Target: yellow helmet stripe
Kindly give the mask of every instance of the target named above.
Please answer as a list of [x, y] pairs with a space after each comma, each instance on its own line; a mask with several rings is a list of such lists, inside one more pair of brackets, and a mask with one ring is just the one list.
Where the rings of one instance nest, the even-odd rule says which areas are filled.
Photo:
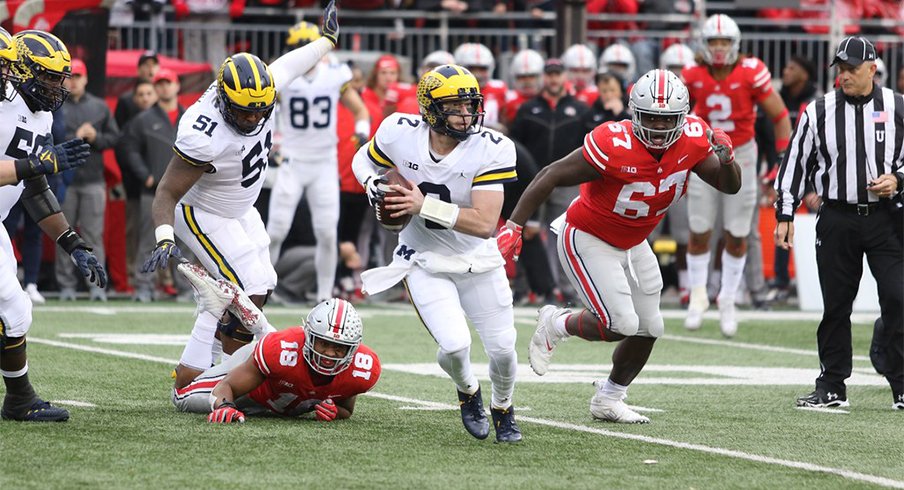
[[255, 92], [259, 92], [261, 89], [261, 76], [256, 63], [250, 54], [246, 53], [245, 52], [244, 56], [249, 64], [254, 75], [255, 87]]
[[237, 92], [241, 90], [241, 85], [235, 62], [231, 63], [228, 63], [228, 67], [230, 71], [233, 84], [233, 86], [229, 87], [232, 90]]

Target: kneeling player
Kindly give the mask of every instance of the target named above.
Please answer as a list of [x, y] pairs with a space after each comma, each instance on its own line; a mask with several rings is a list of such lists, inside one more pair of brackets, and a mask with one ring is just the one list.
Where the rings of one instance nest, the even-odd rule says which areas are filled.
[[208, 421], [214, 423], [244, 422], [246, 415], [273, 413], [285, 416], [296, 416], [313, 411], [317, 420], [326, 421], [349, 418], [353, 412], [357, 394], [369, 391], [376, 383], [381, 373], [379, 357], [368, 347], [362, 344], [363, 324], [353, 306], [345, 300], [333, 298], [320, 303], [310, 311], [304, 325], [273, 332], [266, 319], [240, 288], [226, 281], [212, 279], [202, 267], [181, 263], [179, 269], [192, 283], [198, 293], [200, 308], [216, 315], [228, 308], [252, 333], [269, 331], [258, 341], [240, 348], [226, 361], [205, 371], [185, 387], [173, 389], [173, 403], [182, 412], [209, 413]]

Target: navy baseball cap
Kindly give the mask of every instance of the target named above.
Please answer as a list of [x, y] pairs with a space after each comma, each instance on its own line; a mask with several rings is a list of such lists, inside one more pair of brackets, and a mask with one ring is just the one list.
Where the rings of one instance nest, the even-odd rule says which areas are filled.
[[844, 63], [855, 66], [858, 66], [866, 61], [876, 62], [876, 53], [874, 45], [865, 38], [857, 36], [850, 36], [841, 41], [835, 54], [835, 56], [830, 66], [833, 66], [840, 63]]

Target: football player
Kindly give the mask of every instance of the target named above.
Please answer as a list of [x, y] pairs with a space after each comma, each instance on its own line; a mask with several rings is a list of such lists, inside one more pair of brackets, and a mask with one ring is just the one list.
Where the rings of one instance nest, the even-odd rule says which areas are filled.
[[658, 263], [646, 238], [662, 218], [670, 205], [682, 197], [690, 171], [721, 192], [737, 193], [742, 181], [728, 137], [719, 129], [711, 130], [703, 120], [689, 115], [688, 90], [672, 72], [654, 69], [641, 77], [633, 87], [629, 101], [633, 119], [601, 124], [585, 137], [583, 147], [544, 168], [526, 189], [507, 223], [499, 231], [496, 241], [503, 256], [516, 256], [520, 248], [522, 227], [530, 215], [542, 204], [556, 187], [582, 184], [580, 197], [570, 206], [558, 231], [558, 256], [573, 286], [580, 293], [584, 306], [579, 312], [548, 305], [540, 309], [537, 328], [529, 344], [529, 363], [538, 375], [546, 374], [555, 345], [573, 335], [592, 341], [620, 341], [612, 356], [613, 367], [607, 380], [595, 382], [597, 389], [589, 405], [593, 418], [622, 423], [648, 423], [649, 419], [631, 410], [624, 402], [628, 386], [641, 371], [665, 326], [659, 309], [662, 279]]
[[630, 49], [623, 44], [615, 43], [606, 48], [602, 53], [599, 60], [599, 71], [616, 73], [625, 83], [625, 89], [628, 89], [635, 79], [636, 61], [634, 56]]
[[589, 106], [593, 104], [599, 96], [598, 90], [594, 80], [597, 72], [597, 63], [596, 56], [590, 48], [583, 44], [575, 44], [568, 48], [561, 56], [562, 61], [565, 67], [567, 79], [571, 85], [570, 90], [577, 99]]
[[[181, 253], [174, 240], [176, 234], [210, 272], [241, 286], [259, 306], [263, 305], [276, 283], [276, 275], [269, 256], [269, 239], [259, 214], [253, 206], [262, 188], [272, 142], [273, 121], [270, 117], [279, 93], [312, 68], [335, 46], [338, 32], [337, 11], [333, 0], [324, 10], [322, 38], [284, 54], [268, 66], [257, 57], [248, 53], [240, 53], [227, 58], [220, 67], [217, 79], [197, 101], [182, 115], [173, 148], [174, 154], [157, 188], [152, 208], [157, 246], [141, 269], [146, 273], [166, 266], [170, 257], [179, 257]], [[211, 348], [218, 335], [224, 353], [228, 355], [253, 338], [230, 314], [219, 320], [207, 312], [196, 318], [191, 339], [183, 352], [177, 372], [176, 386], [183, 387], [212, 365]]]
[[511, 125], [520, 107], [525, 101], [534, 97], [539, 94], [542, 88], [542, 77], [544, 66], [544, 57], [538, 52], [531, 49], [522, 49], [512, 59], [510, 71], [514, 81], [513, 88], [507, 97], [502, 114], [502, 122], [506, 125]]
[[492, 79], [495, 67], [495, 59], [488, 47], [479, 43], [463, 43], [454, 52], [455, 63], [462, 66], [471, 71], [478, 81], [481, 93], [484, 100], [484, 109], [485, 115], [483, 124], [492, 128], [498, 127], [500, 123], [500, 114], [505, 103], [508, 91], [507, 85], [501, 80]]
[[[385, 198], [385, 209], [394, 217], [409, 215], [413, 218], [401, 232], [391, 265], [362, 273], [363, 291], [373, 295], [403, 280], [410, 299], [424, 325], [438, 344], [437, 361], [457, 387], [462, 420], [467, 431], [480, 440], [490, 434], [480, 388], [470, 364], [471, 336], [466, 319], [470, 319], [483, 343], [489, 360], [492, 385], [491, 411], [497, 442], [519, 442], [522, 436], [515, 422], [512, 401], [517, 364], [512, 296], [502, 259], [492, 238], [503, 204], [503, 183], [516, 180], [515, 146], [505, 135], [480, 127], [484, 114], [478, 81], [465, 67], [445, 64], [423, 75], [418, 85], [421, 118], [397, 112], [383, 121], [372, 140], [356, 153], [352, 169], [375, 207]], [[396, 185], [388, 187], [402, 196], [384, 196], [387, 189], [378, 171], [394, 168], [414, 186], [410, 189]]]
[[681, 77], [683, 69], [688, 66], [692, 66], [695, 63], [694, 58], [694, 51], [684, 44], [677, 43], [671, 45], [663, 51], [660, 57], [660, 68], [669, 70]]
[[353, 412], [357, 395], [369, 391], [377, 382], [381, 373], [380, 359], [370, 348], [362, 344], [363, 324], [354, 307], [345, 300], [333, 298], [320, 303], [310, 311], [303, 325], [277, 332], [271, 327], [262, 313], [245, 293], [233, 283], [222, 279], [215, 280], [200, 266], [183, 263], [177, 267], [189, 280], [196, 291], [200, 309], [218, 316], [227, 310], [234, 312], [247, 330], [268, 332], [257, 342], [243, 346], [226, 361], [201, 373], [185, 387], [172, 389], [172, 403], [181, 411], [208, 414], [208, 422], [217, 423], [245, 422], [245, 415], [272, 413], [284, 416], [297, 416], [314, 411], [315, 419], [326, 422], [350, 418]]
[[[24, 208], [44, 232], [51, 237], [68, 253], [91, 285], [103, 288], [106, 284], [106, 274], [88, 244], [71, 228], [47, 182], [46, 175], [82, 165], [89, 154], [88, 145], [79, 139], [73, 140], [54, 146], [51, 134], [52, 113], [61, 106], [67, 95], [63, 82], [71, 73], [71, 58], [65, 45], [53, 35], [42, 31], [29, 30], [21, 32], [13, 38], [4, 30], [0, 29], [0, 113], [9, 122], [0, 126], [0, 142], [6, 150], [5, 156], [12, 159], [13, 180], [10, 180], [10, 165], [3, 165], [3, 184], [20, 183], [0, 187], [0, 220], [5, 219], [13, 205], [21, 199]], [[38, 397], [29, 381], [26, 348], [26, 336], [32, 321], [32, 303], [17, 280], [17, 264], [6, 228], [0, 227], [0, 367], [6, 391], [0, 415], [3, 419], [23, 421], [64, 421], [69, 419], [68, 411], [54, 406]]]
[[788, 145], [791, 129], [788, 111], [779, 95], [773, 90], [770, 72], [758, 58], [738, 55], [740, 32], [736, 23], [727, 15], [717, 14], [708, 18], [702, 29], [702, 56], [698, 64], [683, 68], [683, 78], [694, 101], [694, 112], [714, 128], [722, 129], [731, 138], [743, 174], [741, 191], [735, 195], [725, 196], [706, 186], [700, 178], [693, 176], [688, 184], [688, 207], [690, 234], [687, 261], [690, 296], [685, 327], [692, 330], [700, 328], [704, 312], [710, 306], [706, 288], [710, 257], [709, 244], [718, 209], [722, 211], [725, 245], [721, 256], [722, 272], [718, 302], [721, 332], [729, 338], [736, 333], [735, 298], [743, 273], [747, 254], [747, 238], [751, 231], [757, 199], [757, 151], [754, 134], [757, 104], [774, 123], [777, 153], [783, 154]]
[[[277, 107], [277, 129], [280, 135], [282, 162], [276, 170], [277, 174], [270, 198], [267, 231], [270, 237], [270, 260], [275, 265], [279, 257], [281, 247], [289, 232], [300, 200], [305, 195], [309, 206], [316, 242], [315, 257], [317, 281], [316, 295], [318, 302], [332, 297], [338, 254], [339, 187], [337, 144], [337, 106], [340, 102], [353, 113], [355, 120], [355, 133], [359, 141], [364, 142], [370, 137], [370, 121], [368, 111], [356, 90], [347, 90], [347, 84], [353, 76], [349, 67], [327, 56], [301, 77], [297, 78], [280, 92]], [[305, 22], [300, 22], [289, 30], [287, 44], [290, 49], [296, 49], [321, 38], [318, 26]]]

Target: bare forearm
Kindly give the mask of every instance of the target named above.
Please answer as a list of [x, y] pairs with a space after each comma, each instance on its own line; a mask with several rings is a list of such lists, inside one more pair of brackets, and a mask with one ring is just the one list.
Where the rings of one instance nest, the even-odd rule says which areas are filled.
[[159, 185], [156, 191], [152, 206], [152, 215], [155, 226], [168, 225], [173, 225], [175, 208], [178, 202], [181, 197], [176, 197], [165, 185]]
[[498, 211], [495, 216], [489, 216], [489, 211], [482, 213], [480, 210], [472, 208], [460, 208], [458, 217], [453, 228], [456, 231], [481, 238], [489, 238], [493, 236], [499, 219]]
[[57, 240], [60, 236], [70, 228], [70, 225], [62, 212], [58, 212], [49, 216], [37, 223], [44, 233], [53, 240]]
[[724, 193], [731, 194], [735, 194], [740, 190], [741, 184], [741, 171], [738, 163], [733, 161], [731, 165], [720, 165], [719, 171], [717, 175], [717, 189]]
[[218, 383], [211, 392], [211, 395], [215, 401], [212, 408], [214, 409], [224, 402], [234, 403], [235, 399], [232, 387], [229, 383], [224, 380]]
[[0, 186], [5, 185], [16, 185], [19, 181], [16, 171], [14, 162], [10, 161], [2, 161], [0, 164]]

